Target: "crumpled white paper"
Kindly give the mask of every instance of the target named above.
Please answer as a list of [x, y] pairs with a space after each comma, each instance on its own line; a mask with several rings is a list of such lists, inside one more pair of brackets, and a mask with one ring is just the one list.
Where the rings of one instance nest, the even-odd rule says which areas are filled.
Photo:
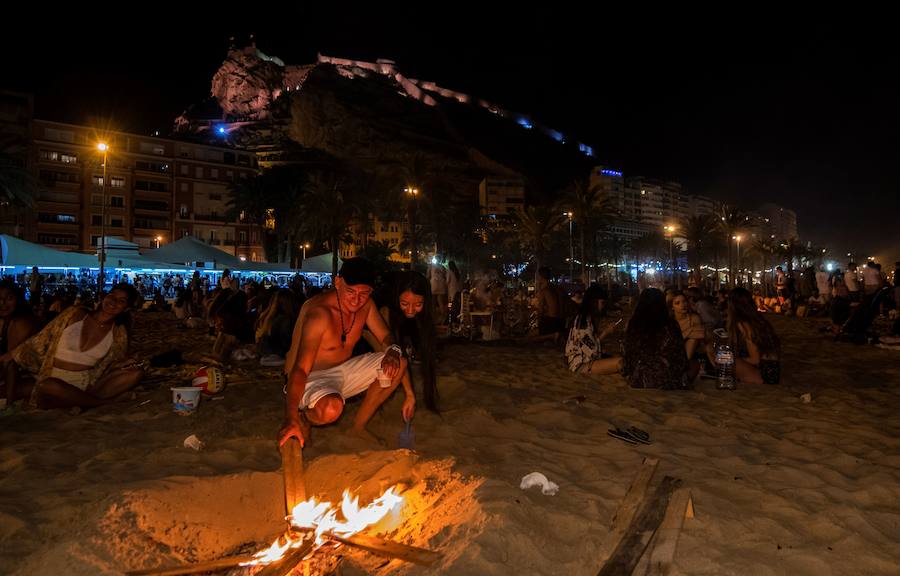
[[192, 434], [184, 440], [183, 444], [185, 448], [191, 448], [197, 451], [201, 450], [204, 445], [197, 436]]
[[521, 489], [526, 490], [534, 486], [540, 486], [541, 490], [544, 495], [556, 495], [559, 489], [558, 485], [550, 481], [544, 474], [537, 472], [533, 472], [523, 477], [520, 484]]

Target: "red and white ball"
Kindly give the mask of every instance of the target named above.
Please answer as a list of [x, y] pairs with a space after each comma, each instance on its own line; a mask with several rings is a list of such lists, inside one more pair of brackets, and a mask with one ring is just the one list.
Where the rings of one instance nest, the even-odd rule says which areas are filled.
[[210, 395], [218, 393], [225, 389], [225, 380], [223, 372], [219, 368], [204, 366], [197, 370], [191, 384], [202, 389], [203, 393]]

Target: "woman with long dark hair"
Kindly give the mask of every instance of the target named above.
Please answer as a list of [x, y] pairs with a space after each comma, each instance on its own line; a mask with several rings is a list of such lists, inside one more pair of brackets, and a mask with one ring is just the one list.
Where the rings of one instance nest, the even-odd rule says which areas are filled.
[[605, 292], [597, 284], [592, 284], [585, 292], [567, 339], [565, 352], [569, 370], [580, 373], [611, 374], [619, 372], [621, 365], [621, 357], [602, 357], [601, 348], [601, 341], [612, 333], [618, 323], [605, 322], [606, 310], [605, 306], [607, 298]]
[[[727, 330], [732, 348], [735, 352], [735, 375], [739, 381], [758, 384], [777, 384], [780, 380], [780, 341], [773, 327], [757, 309], [750, 292], [742, 288], [734, 288], [729, 297], [727, 311]], [[715, 362], [715, 351], [708, 347], [708, 353], [712, 362]]]
[[664, 293], [655, 288], [648, 288], [640, 293], [635, 311], [627, 326], [625, 338], [623, 366], [623, 374], [631, 387], [638, 388], [682, 389], [689, 387], [692, 378], [689, 374], [689, 365], [684, 346], [684, 341], [678, 323], [670, 316]]
[[672, 299], [670, 303], [673, 318], [678, 322], [684, 341], [686, 356], [693, 361], [696, 351], [699, 349], [702, 353], [706, 332], [701, 319], [699, 315], [692, 311], [688, 297], [682, 291], [674, 291]]
[[[431, 411], [438, 412], [438, 397], [436, 385], [436, 333], [432, 310], [433, 306], [429, 281], [422, 274], [412, 271], [403, 271], [394, 277], [394, 287], [387, 305], [379, 309], [390, 328], [394, 342], [401, 346], [411, 361], [419, 363], [423, 380], [423, 389], [425, 405]], [[406, 370], [401, 381], [406, 397], [402, 410], [403, 417], [407, 421], [411, 419], [415, 410], [415, 397], [410, 374], [413, 370]], [[381, 345], [372, 338], [366, 338], [374, 350], [380, 351]]]

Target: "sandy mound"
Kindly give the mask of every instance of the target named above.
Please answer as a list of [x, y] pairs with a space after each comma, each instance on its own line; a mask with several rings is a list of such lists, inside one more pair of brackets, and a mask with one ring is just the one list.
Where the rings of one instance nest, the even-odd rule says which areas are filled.
[[[171, 477], [111, 497], [93, 518], [79, 518], [67, 533], [67, 537], [53, 543], [20, 567], [16, 574], [118, 574], [126, 570], [209, 560], [239, 552], [246, 553], [268, 545], [285, 527], [280, 473], [246, 473], [215, 477]], [[389, 452], [371, 452], [360, 455], [334, 455], [322, 457], [309, 464], [306, 473], [308, 495], [338, 503], [344, 487], [359, 495], [361, 504], [367, 503], [391, 486], [400, 485], [404, 499], [402, 510], [376, 527], [377, 532], [398, 541], [444, 552], [443, 566], [449, 566], [481, 531], [485, 517], [474, 496], [481, 481], [463, 478], [452, 472], [452, 460], [420, 461], [414, 453], [401, 450]], [[386, 574], [415, 568], [386, 562], [361, 552], [345, 551], [356, 565], [371, 574]]]

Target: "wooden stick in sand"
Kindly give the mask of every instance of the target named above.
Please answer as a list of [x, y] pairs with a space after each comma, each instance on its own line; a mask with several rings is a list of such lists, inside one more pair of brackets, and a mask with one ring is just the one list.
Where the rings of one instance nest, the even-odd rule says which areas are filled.
[[398, 559], [428, 567], [441, 558], [441, 554], [432, 550], [410, 546], [381, 538], [357, 534], [347, 537], [342, 537], [330, 534], [325, 534], [326, 539], [335, 541], [370, 552], [377, 555]]
[[286, 515], [289, 518], [294, 508], [297, 504], [306, 500], [306, 496], [301, 444], [297, 438], [289, 438], [280, 448], [282, 458]]

